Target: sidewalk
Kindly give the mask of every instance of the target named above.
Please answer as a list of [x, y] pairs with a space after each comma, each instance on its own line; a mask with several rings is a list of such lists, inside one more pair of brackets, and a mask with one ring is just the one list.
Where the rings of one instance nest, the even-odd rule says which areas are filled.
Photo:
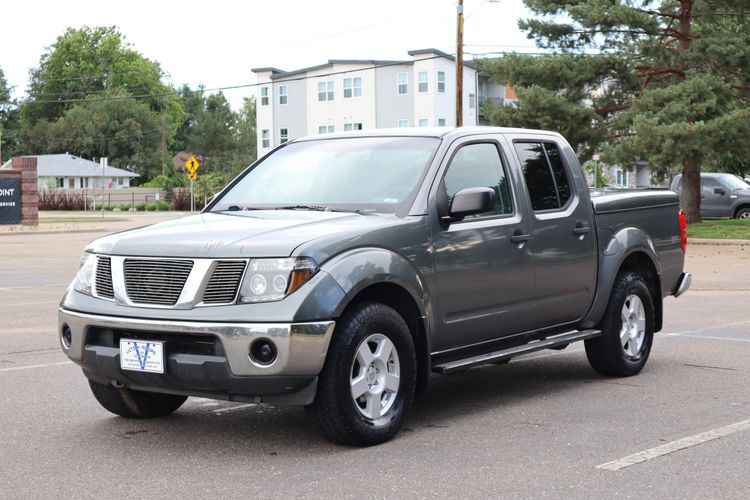
[[136, 227], [148, 225], [189, 215], [185, 212], [99, 212], [95, 213], [85, 212], [46, 211], [39, 213], [39, 226], [9, 225], [0, 225], [0, 236], [15, 234], [45, 234], [83, 232], [114, 232]]

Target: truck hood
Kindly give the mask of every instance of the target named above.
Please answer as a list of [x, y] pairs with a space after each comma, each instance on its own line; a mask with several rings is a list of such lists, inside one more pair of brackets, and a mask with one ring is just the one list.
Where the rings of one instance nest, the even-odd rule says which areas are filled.
[[295, 248], [315, 238], [340, 234], [342, 238], [350, 238], [398, 223], [398, 217], [385, 215], [362, 215], [350, 213], [305, 211], [264, 211], [205, 213], [113, 234], [96, 240], [88, 245], [87, 251], [115, 255], [134, 256], [208, 258], [279, 257], [291, 255]]

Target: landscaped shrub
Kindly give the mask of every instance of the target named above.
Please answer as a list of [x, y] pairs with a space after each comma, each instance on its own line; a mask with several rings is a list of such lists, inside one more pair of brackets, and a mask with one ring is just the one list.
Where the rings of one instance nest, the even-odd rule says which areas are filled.
[[172, 209], [180, 211], [186, 211], [190, 209], [190, 189], [177, 187], [172, 190]]
[[130, 204], [123, 204], [119, 206], [119, 211], [124, 212], [126, 212], [130, 210], [131, 206]]
[[139, 203], [135, 205], [136, 211], [142, 212], [143, 211], [147, 210], [148, 204], [146, 203]]
[[168, 211], [170, 207], [168, 202], [164, 201], [159, 201], [154, 204], [155, 206], [155, 210], [160, 211]]
[[38, 210], [85, 210], [86, 206], [86, 201], [84, 195], [78, 192], [73, 192], [63, 189], [43, 189], [39, 191], [39, 201]]
[[146, 209], [148, 211], [156, 211], [157, 207], [157, 204], [147, 204]]
[[114, 210], [115, 206], [113, 205], [102, 205], [98, 208], [101, 210], [110, 212]]

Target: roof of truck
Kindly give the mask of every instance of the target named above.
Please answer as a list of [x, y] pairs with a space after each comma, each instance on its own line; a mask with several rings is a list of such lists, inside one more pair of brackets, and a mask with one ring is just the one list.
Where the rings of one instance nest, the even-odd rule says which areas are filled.
[[474, 135], [487, 134], [527, 134], [561, 136], [556, 132], [541, 130], [514, 128], [480, 126], [475, 127], [419, 127], [387, 128], [312, 135], [301, 137], [289, 142], [297, 142], [326, 139], [360, 137], [419, 137], [452, 138]]

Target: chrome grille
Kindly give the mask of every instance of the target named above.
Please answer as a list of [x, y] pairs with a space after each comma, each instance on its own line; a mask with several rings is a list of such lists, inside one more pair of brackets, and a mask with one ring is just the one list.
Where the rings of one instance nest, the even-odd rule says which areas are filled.
[[218, 261], [205, 290], [203, 297], [203, 303], [209, 304], [230, 303], [235, 301], [240, 284], [246, 265], [246, 261]]
[[108, 257], [97, 256], [97, 261], [95, 281], [95, 287], [96, 295], [100, 297], [112, 299], [114, 298], [111, 271], [111, 259]]
[[124, 259], [124, 273], [126, 292], [131, 301], [135, 303], [173, 306], [177, 303], [183, 288], [193, 266], [193, 260], [158, 260]]

